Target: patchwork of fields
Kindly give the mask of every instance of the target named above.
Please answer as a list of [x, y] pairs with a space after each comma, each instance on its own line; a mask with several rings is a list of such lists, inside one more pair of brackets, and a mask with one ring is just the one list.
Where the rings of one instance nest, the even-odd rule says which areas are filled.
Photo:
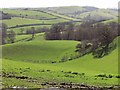
[[[102, 58], [93, 58], [93, 57], [91, 53], [81, 57], [72, 60], [68, 58], [73, 57], [79, 53], [75, 52], [77, 43], [81, 43], [79, 41], [67, 40], [45, 40], [45, 34], [44, 32], [35, 34], [35, 38], [32, 40], [30, 40], [32, 35], [23, 33], [22, 35], [18, 35], [20, 34], [22, 28], [23, 29], [25, 33], [27, 29], [33, 27], [36, 29], [39, 28], [46, 27], [50, 28], [53, 24], [61, 22], [67, 22], [72, 20], [73, 18], [67, 15], [63, 15], [58, 13], [52, 12], [49, 14], [44, 12], [32, 10], [14, 9], [3, 9], [4, 12], [12, 15], [12, 18], [3, 20], [1, 21], [4, 23], [8, 26], [8, 30], [13, 30], [16, 34], [15, 43], [2, 45], [3, 54], [2, 65], [2, 75], [3, 73], [2, 82], [3, 88], [7, 88], [17, 86], [15, 87], [34, 88], [46, 88], [48, 87], [46, 83], [50, 84], [49, 83], [61, 85], [63, 83], [67, 83], [82, 84], [86, 85], [103, 86], [111, 86], [118, 85], [118, 77], [119, 79], [118, 70], [118, 52], [119, 48], [118, 40], [120, 40], [120, 36], [113, 41], [117, 42], [117, 48], [107, 55]], [[110, 14], [106, 16], [112, 18], [112, 19], [103, 22], [106, 23], [113, 22], [117, 22], [116, 16], [116, 12], [115, 15]], [[25, 25], [28, 24], [41, 24], [43, 25], [17, 27], [13, 28], [9, 28], [11, 27], [19, 25]], [[90, 12], [79, 15], [82, 18], [86, 16], [90, 13], [97, 15], [94, 10], [94, 13]], [[62, 58], [64, 58], [67, 56], [68, 60], [64, 62], [62, 62]], [[101, 15], [105, 16], [105, 13], [101, 13], [101, 9], [98, 14]], [[81, 12], [85, 10], [81, 8]], [[42, 18], [46, 19], [47, 20], [42, 20]], [[64, 13], [61, 10], [60, 13]], [[74, 6], [73, 10], [76, 9]], [[49, 24], [50, 25], [45, 25], [45, 24]], [[50, 10], [54, 10], [54, 8]], [[70, 20], [67, 19], [69, 18]], [[82, 22], [77, 22], [80, 23]]]

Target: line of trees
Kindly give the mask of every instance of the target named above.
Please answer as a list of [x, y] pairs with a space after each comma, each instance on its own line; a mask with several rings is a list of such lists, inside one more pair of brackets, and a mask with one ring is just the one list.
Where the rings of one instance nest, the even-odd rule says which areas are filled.
[[[32, 27], [30, 28], [26, 29], [28, 30], [21, 29], [21, 34], [24, 34], [23, 30], [24, 32], [25, 30], [25, 34], [31, 34], [32, 32], [37, 33], [48, 32], [49, 30], [49, 28], [47, 27], [40, 27], [38, 28]], [[34, 30], [33, 31], [33, 29], [34, 29]]]
[[100, 58], [108, 54], [112, 50], [116, 47], [116, 44], [114, 43], [112, 43], [115, 38], [120, 35], [120, 31], [118, 30], [119, 24], [117, 23], [102, 24], [104, 23], [93, 24], [92, 22], [85, 22], [80, 25], [76, 25], [72, 24], [67, 25], [59, 23], [52, 26], [49, 32], [46, 32], [46, 39], [49, 40], [75, 40], [80, 41], [82, 42], [75, 47], [77, 48], [76, 52], [79, 52], [81, 55], [82, 56], [88, 53], [93, 53], [94, 57]]
[[95, 24], [87, 22], [85, 23], [84, 23], [80, 25], [75, 25], [71, 23], [71, 24], [66, 25], [61, 23], [56, 24], [55, 23], [47, 33], [46, 31], [46, 39], [49, 40], [75, 40], [79, 41], [86, 40], [90, 40], [97, 39], [102, 37], [101, 35], [109, 33], [107, 36], [108, 37], [114, 38], [115, 37], [119, 35], [117, 34], [120, 34], [118, 31], [118, 24], [116, 23], [105, 24], [101, 23]]

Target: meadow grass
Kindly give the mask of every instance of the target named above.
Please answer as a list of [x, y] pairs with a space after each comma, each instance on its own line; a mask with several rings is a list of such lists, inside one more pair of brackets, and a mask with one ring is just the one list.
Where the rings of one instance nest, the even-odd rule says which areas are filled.
[[109, 23], [113, 22], [118, 23], [118, 18], [113, 19], [104, 21], [102, 22], [104, 23]]
[[[28, 39], [32, 38], [32, 34], [28, 34], [26, 35], [16, 35], [15, 39], [15, 43], [18, 42], [24, 42], [22, 41], [26, 42]], [[35, 33], [35, 38], [32, 40], [36, 41], [45, 40], [44, 35], [45, 37], [44, 33], [37, 33], [36, 35]]]
[[[33, 41], [21, 43], [17, 43], [12, 45], [10, 44], [3, 46], [3, 58], [10, 58], [14, 60], [21, 60], [25, 61], [38, 62], [45, 62], [60, 61], [63, 56], [68, 53], [68, 55], [72, 55], [70, 54], [74, 53], [75, 49], [75, 47], [78, 42], [74, 41], [56, 41], [58, 40], [54, 41], [36, 40], [37, 41]], [[13, 53], [10, 53], [11, 52]]]
[[12, 28], [8, 30], [12, 30], [17, 34], [25, 33], [23, 34], [25, 34], [27, 30], [31, 30], [32, 27], [36, 28], [34, 29], [36, 30], [42, 28], [50, 28], [52, 26], [50, 25], [39, 25], [37, 26], [28, 26], [16, 28]]
[[[70, 82], [75, 83], [85, 83], [90, 85], [103, 86], [117, 85], [118, 83], [118, 78], [115, 77], [118, 75], [118, 47], [112, 52], [108, 55], [104, 57], [99, 59], [93, 58], [94, 57], [90, 54], [84, 56], [80, 58], [65, 62], [61, 63], [57, 62], [58, 63], [49, 63], [47, 62], [54, 61], [59, 61], [61, 56], [65, 55], [67, 53], [74, 53], [75, 47], [76, 46], [78, 42], [76, 41], [62, 41], [64, 40], [59, 41], [55, 40], [56, 41], [49, 41], [43, 40], [39, 41], [38, 39], [34, 40], [33, 41], [16, 44], [8, 45], [3, 46], [3, 64], [2, 62], [3, 67], [3, 71], [9, 74], [11, 74], [17, 76], [26, 76], [30, 78], [37, 80], [37, 82], [31, 82], [35, 84], [30, 86], [34, 87], [37, 87], [39, 83], [40, 84], [44, 82], [55, 82], [59, 83], [63, 82], [70, 83]], [[11, 83], [18, 86], [22, 86], [21, 82], [27, 82], [26, 87], [31, 87], [27, 84], [29, 84], [28, 81], [25, 80], [21, 81], [20, 79], [20, 84], [19, 85], [19, 80], [17, 84], [15, 84], [16, 79], [14, 77], [13, 80], [11, 79], [13, 82]], [[5, 81], [10, 79], [9, 78], [5, 78], [3, 82], [5, 86], [9, 85], [10, 82]], [[105, 77], [96, 77], [96, 75], [105, 75], [105, 76]], [[110, 75], [112, 75], [112, 78], [107, 78], [106, 76], [109, 76]], [[115, 41], [117, 42], [117, 38]], [[43, 61], [44, 59], [44, 63]]]
[[[2, 20], [3, 24], [4, 23], [9, 27], [15, 26], [18, 25], [31, 24], [44, 24], [42, 25], [46, 24], [52, 24], [50, 25], [61, 22], [65, 22], [69, 20], [62, 19], [62, 18], [50, 20], [40, 20], [32, 19], [24, 18], [14, 17], [14, 18], [6, 20]], [[40, 26], [41, 26], [41, 25], [37, 25]], [[26, 27], [26, 26], [25, 25], [25, 27]], [[33, 27], [34, 27], [34, 26], [33, 25]]]
[[1, 21], [4, 23], [9, 27], [18, 25], [29, 24], [38, 24], [43, 23], [39, 20], [31, 19], [24, 18], [14, 17], [14, 18], [6, 20]]
[[[41, 83], [48, 82], [52, 82], [61, 83], [63, 82], [68, 83], [72, 82], [73, 83], [82, 83], [90, 85], [103, 86], [110, 86], [117, 85], [118, 83], [118, 78], [115, 76], [118, 76], [118, 53], [119, 49], [118, 47], [109, 54], [106, 56], [102, 58], [93, 58], [92, 54], [88, 54], [82, 57], [76, 59], [70, 60], [65, 61], [67, 62], [61, 62], [62, 58], [66, 56], [69, 57], [76, 54], [75, 49], [76, 51], [76, 45], [81, 42], [76, 41], [66, 40], [45, 40], [45, 34], [43, 33], [39, 33], [41, 34], [36, 34], [34, 39], [29, 41], [23, 39], [27, 38], [31, 38], [31, 35], [18, 35], [16, 36], [15, 43], [11, 44], [7, 44], [0, 46], [3, 50], [2, 69], [2, 71], [3, 75], [7, 75], [2, 77], [3, 81], [2, 83], [3, 87], [4, 88], [16, 86], [32, 88], [42, 88]], [[61, 15], [53, 13], [51, 13], [52, 15], [46, 13], [28, 10], [12, 9], [3, 9], [4, 12], [11, 14], [24, 16], [27, 14], [28, 16], [32, 16], [50, 18], [56, 18], [56, 16], [62, 17], [61, 18], [50, 20], [38, 20], [34, 19], [22, 18], [15, 17], [9, 20], [3, 20], [3, 23], [7, 23], [8, 27], [19, 25], [30, 24], [45, 23], [50, 24], [54, 24], [59, 22], [63, 22], [68, 21], [64, 18], [70, 19], [74, 19], [73, 18], [69, 18], [66, 16]], [[83, 18], [89, 14], [103, 16], [112, 17], [112, 18], [116, 17], [116, 13], [112, 14], [111, 12], [107, 12], [103, 10], [97, 10], [99, 11], [94, 11], [90, 13], [89, 12], [81, 14], [80, 17]], [[67, 9], [71, 7], [64, 7], [64, 8], [68, 8], [60, 11], [68, 13], [70, 11]], [[19, 33], [21, 28], [17, 28], [13, 29], [10, 30], [14, 30], [17, 33]], [[25, 76], [28, 78], [26, 79], [17, 79], [18, 75], [20, 77]], [[30, 27], [22, 27], [26, 29], [25, 30], [33, 26], [28, 26]], [[118, 38], [114, 40], [116, 42], [120, 39]], [[77, 10], [77, 7], [74, 7], [73, 10]], [[35, 26], [36, 29], [40, 26]], [[16, 43], [18, 40], [20, 42]], [[101, 77], [97, 76], [100, 75]], [[83, 10], [82, 7], [81, 10]], [[112, 78], [109, 77], [112, 76]], [[107, 21], [110, 22], [112, 21]]]
[[32, 35], [28, 34], [29, 35], [16, 35], [15, 40], [15, 42], [18, 42], [27, 38], [31, 38]]
[[16, 9], [1, 9], [6, 13], [8, 13], [14, 15], [20, 15], [21, 13], [21, 16], [27, 16], [25, 15], [32, 16], [41, 17], [44, 18], [42, 17], [49, 18], [57, 18], [55, 16], [51, 15], [41, 12], [34, 11], [30, 10]]
[[[90, 15], [91, 16], [95, 18], [95, 17], [99, 16], [100, 17], [106, 18], [110, 19], [108, 18], [112, 19], [110, 18], [116, 18], [117, 15], [119, 15], [115, 12], [109, 10], [99, 9], [94, 11], [88, 12], [86, 12], [79, 15], [78, 17], [82, 19]], [[97, 18], [96, 17], [96, 19], [97, 19]]]

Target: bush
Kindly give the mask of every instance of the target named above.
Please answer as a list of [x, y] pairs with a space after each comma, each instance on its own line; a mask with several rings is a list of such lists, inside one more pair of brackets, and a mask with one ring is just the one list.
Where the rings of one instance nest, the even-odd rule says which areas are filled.
[[78, 75], [78, 72], [72, 72], [72, 74]]

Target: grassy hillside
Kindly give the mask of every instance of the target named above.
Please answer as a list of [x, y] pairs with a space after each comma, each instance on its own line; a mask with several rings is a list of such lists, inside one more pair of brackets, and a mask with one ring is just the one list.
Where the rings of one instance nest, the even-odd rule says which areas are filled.
[[3, 20], [2, 22], [8, 25], [8, 27], [19, 25], [30, 24], [52, 24], [60, 22], [64, 22], [68, 20], [61, 19], [49, 20], [40, 20], [32, 19], [22, 18], [14, 17], [14, 18], [7, 20]]
[[35, 17], [35, 16], [42, 19], [43, 18], [56, 18], [56, 17], [42, 12], [33, 11], [20, 9], [3, 9], [4, 12], [7, 13], [14, 15], [23, 16], [29, 16], [33, 17], [31, 16]]
[[104, 18], [105, 20], [114, 18], [118, 16], [118, 14], [117, 10], [115, 11], [116, 10], [106, 9], [101, 9], [93, 7], [87, 6], [82, 7], [76, 6], [68, 6], [64, 7], [51, 7], [43, 9], [44, 10], [53, 12], [65, 15], [70, 16], [76, 18], [83, 19], [88, 16], [91, 16], [89, 18], [93, 19], [96, 18]]
[[103, 23], [107, 23], [114, 22], [118, 23], [118, 18], [113, 19], [104, 21], [103, 22]]
[[42, 23], [42, 21], [33, 19], [28, 19], [24, 18], [14, 17], [14, 18], [6, 20], [1, 21], [4, 23], [9, 27], [18, 25], [29, 24], [37, 24]]
[[[37, 41], [39, 42], [35, 41], [36, 42], [32, 41], [32, 42], [20, 43], [11, 45], [7, 45], [3, 46], [3, 58], [7, 58], [15, 60], [19, 60], [33, 62], [45, 62], [60, 61], [63, 56], [67, 53], [70, 55], [73, 53], [74, 53], [75, 47], [75, 45], [78, 43], [74, 41], [75, 42], [71, 41]], [[19, 53], [18, 51], [19, 49]], [[11, 52], [13, 53], [10, 53]]]
[[[116, 77], [118, 73], [118, 47], [111, 53], [107, 56], [104, 57], [100, 59], [97, 59], [93, 58], [91, 54], [86, 55], [78, 59], [73, 60], [62, 63], [56, 63], [52, 64], [47, 62], [50, 61], [59, 61], [61, 57], [67, 53], [71, 54], [75, 49], [75, 47], [78, 42], [74, 41], [49, 41], [41, 40], [39, 43], [37, 38], [35, 41], [21, 43], [17, 44], [7, 45], [3, 46], [3, 72], [8, 73], [8, 75], [14, 75], [15, 77], [11, 78], [3, 77], [3, 85], [4, 87], [8, 85], [15, 86], [15, 85], [23, 87], [23, 86], [32, 87], [42, 87], [41, 84], [41, 83], [48, 82], [58, 82], [56, 83], [65, 82], [81, 83], [83, 82], [90, 85], [96, 85], [103, 86], [116, 85], [118, 84], [118, 80]], [[33, 78], [31, 79], [21, 79], [18, 81], [18, 79], [14, 78], [16, 77], [18, 76], [26, 76], [29, 78]], [[107, 76], [112, 75], [112, 78], [100, 77], [96, 77], [96, 75], [103, 75]], [[17, 81], [18, 83], [14, 83]]]
[[86, 12], [79, 15], [78, 17], [82, 19], [85, 19], [85, 17], [89, 17], [90, 19], [95, 20], [99, 19], [102, 20], [103, 19], [104, 20], [116, 18], [118, 14], [117, 13], [117, 12], [110, 11], [110, 10], [103, 9], [99, 9], [94, 11], [88, 12]]
[[[2, 20], [2, 22], [6, 24], [8, 27], [9, 28], [10, 27], [14, 27], [18, 25], [24, 25], [20, 27], [13, 28], [9, 29], [15, 31], [17, 35], [18, 34], [21, 33], [21, 29], [23, 29], [25, 34], [26, 30], [30, 29], [31, 27], [35, 27], [36, 29], [39, 28], [46, 27], [50, 28], [52, 24], [63, 22], [67, 22], [69, 20], [62, 19], [62, 18], [50, 20], [40, 20], [32, 19], [24, 18], [14, 17], [11, 19]], [[32, 24], [42, 24], [40, 25], [31, 25]], [[25, 25], [29, 25], [30, 26], [23, 26]]]
[[20, 41], [31, 37], [31, 35], [16, 35], [15, 40], [15, 42], [19, 42]]
[[[75, 52], [76, 48], [75, 49], [76, 45], [81, 42], [69, 40], [45, 40], [45, 33], [37, 33], [39, 34], [35, 34], [35, 38], [32, 40], [30, 40], [32, 36], [31, 34], [21, 35], [16, 35], [15, 39], [15, 43], [2, 45], [3, 52], [2, 67], [3, 80], [2, 84], [4, 88], [12, 87], [16, 86], [30, 88], [46, 88], [47, 86], [42, 84], [51, 83], [57, 83], [58, 85], [62, 83], [73, 83], [84, 84], [99, 86], [109, 86], [118, 85], [118, 53], [119, 49], [118, 40], [120, 40], [120, 37], [116, 38], [113, 42], [117, 42], [117, 48], [109, 54], [108, 55], [103, 57], [104, 58], [93, 58], [92, 54], [88, 54], [82, 57], [74, 59], [71, 60], [71, 56], [72, 57], [79, 54]], [[5, 23], [10, 27], [18, 25], [33, 24], [43, 24], [43, 25], [33, 26], [29, 26], [13, 28], [11, 30], [15, 31], [17, 34], [21, 33], [21, 29], [24, 29], [24, 33], [27, 29], [33, 27], [37, 28], [46, 26], [46, 27], [50, 28], [51, 25], [60, 22], [65, 22], [71, 20], [78, 20], [75, 18], [79, 18], [83, 19], [88, 16], [92, 16], [94, 20], [96, 16], [100, 18], [111, 19], [103, 22], [103, 23], [116, 22], [117, 22], [117, 15], [116, 11], [113, 11], [105, 9], [100, 9], [92, 7], [79, 7], [75, 6], [73, 7], [69, 6], [71, 7], [57, 7], [41, 9], [39, 10], [45, 10], [45, 12], [39, 11], [33, 11], [38, 9], [30, 9], [26, 10], [20, 9], [3, 9], [3, 11], [12, 15], [16, 16], [18, 17], [12, 17], [12, 19], [3, 20], [3, 23]], [[33, 18], [35, 19], [30, 19], [31, 17], [36, 17], [40, 19]], [[63, 62], [63, 59], [67, 59], [67, 60]], [[26, 16], [22, 19], [21, 16]], [[42, 18], [46, 19], [47, 20], [42, 20]], [[44, 25], [45, 24], [52, 24], [50, 25]], [[70, 16], [74, 16], [75, 17], [70, 17]]]
[[65, 6], [63, 7], [52, 7], [45, 9], [47, 10], [55, 12], [62, 14], [69, 15], [70, 14], [74, 14], [76, 12], [81, 12], [85, 11], [85, 9], [81, 7], [77, 6]]
[[50, 25], [39, 25], [37, 26], [28, 26], [16, 28], [12, 28], [9, 30], [13, 30], [16, 34], [21, 34], [21, 32], [24, 33], [26, 33], [27, 30], [31, 30], [32, 27], [34, 27], [36, 30], [42, 28], [47, 27], [45, 28], [50, 28], [52, 26]]

